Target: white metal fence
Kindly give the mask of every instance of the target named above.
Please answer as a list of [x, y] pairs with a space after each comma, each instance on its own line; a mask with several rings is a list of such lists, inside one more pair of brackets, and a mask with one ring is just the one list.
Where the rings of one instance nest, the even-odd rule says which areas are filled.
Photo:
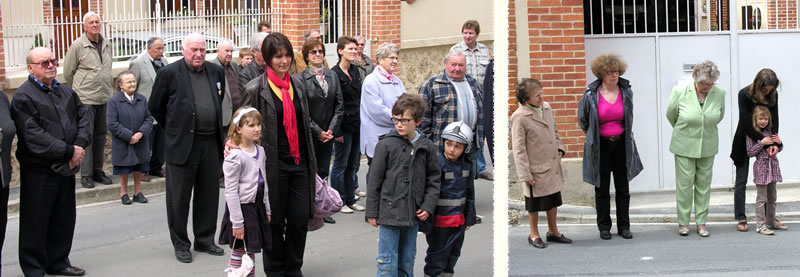
[[327, 44], [336, 43], [339, 36], [355, 36], [359, 35], [366, 38], [369, 32], [369, 28], [372, 24], [372, 18], [369, 12], [373, 7], [373, 0], [320, 0], [320, 20], [321, 24], [320, 29], [323, 38], [323, 42]]
[[152, 0], [148, 1], [130, 0], [71, 0], [25, 1], [1, 1], [3, 13], [3, 38], [6, 67], [24, 66], [26, 53], [35, 46], [44, 46], [52, 49], [58, 58], [63, 58], [72, 42], [83, 33], [83, 15], [90, 10], [102, 15], [102, 35], [114, 45], [113, 54], [115, 60], [126, 60], [145, 51], [148, 38], [155, 36], [163, 37], [165, 44], [165, 56], [179, 55], [181, 42], [180, 37], [191, 32], [199, 32], [207, 35], [208, 49], [213, 52], [220, 41], [227, 40], [233, 42], [236, 47], [247, 47], [249, 37], [255, 32], [258, 23], [265, 20], [271, 22], [273, 31], [282, 31], [283, 20], [279, 0]]

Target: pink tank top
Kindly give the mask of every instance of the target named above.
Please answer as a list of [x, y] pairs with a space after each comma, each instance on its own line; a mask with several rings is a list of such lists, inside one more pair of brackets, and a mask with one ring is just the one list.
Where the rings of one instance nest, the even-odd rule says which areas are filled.
[[606, 101], [602, 95], [599, 95], [598, 108], [598, 118], [600, 126], [599, 130], [600, 136], [607, 137], [623, 135], [624, 131], [624, 128], [622, 124], [624, 119], [624, 109], [621, 94], [621, 88], [616, 100], [613, 104]]

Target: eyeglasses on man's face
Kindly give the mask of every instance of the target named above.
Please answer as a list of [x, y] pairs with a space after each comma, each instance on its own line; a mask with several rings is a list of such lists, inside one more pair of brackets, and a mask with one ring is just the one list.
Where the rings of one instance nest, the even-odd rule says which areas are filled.
[[392, 117], [392, 121], [395, 125], [399, 123], [403, 123], [401, 124], [406, 125], [410, 123], [413, 119], [404, 118], [400, 118]]
[[35, 63], [30, 63], [32, 64], [36, 64], [40, 65], [41, 68], [45, 69], [49, 68], [52, 64], [52, 66], [57, 67], [59, 66], [59, 62], [58, 59], [52, 59], [50, 60], [45, 60], [41, 62]]

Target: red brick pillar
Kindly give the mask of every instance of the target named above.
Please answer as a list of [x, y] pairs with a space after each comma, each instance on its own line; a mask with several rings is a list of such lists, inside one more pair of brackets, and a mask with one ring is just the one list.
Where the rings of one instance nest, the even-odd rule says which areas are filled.
[[304, 35], [307, 31], [320, 29], [320, 6], [318, 0], [287, 0], [281, 2], [283, 15], [284, 21], [283, 19], [282, 33], [288, 37], [294, 48], [296, 50], [300, 51], [304, 41]]
[[[365, 12], [364, 16], [365, 20], [361, 20], [362, 24], [369, 24], [363, 29], [367, 30], [367, 34], [363, 34], [371, 40], [372, 44], [370, 56], [375, 57], [375, 52], [380, 45], [387, 42], [396, 44], [399, 47], [401, 47], [401, 1], [395, 0], [373, 0], [370, 6], [366, 6], [369, 1], [361, 1], [363, 9]], [[397, 75], [403, 70], [399, 69]], [[402, 68], [402, 61], [399, 66]]]
[[[578, 157], [582, 155], [582, 146], [584, 135], [577, 122], [577, 112], [578, 102], [586, 87], [585, 70], [585, 52], [584, 37], [583, 4], [582, 0], [528, 0], [528, 26], [520, 29], [528, 31], [530, 41], [529, 52], [531, 77], [540, 80], [544, 87], [545, 101], [549, 102], [554, 112], [559, 135], [567, 149], [567, 157]], [[510, 97], [515, 97], [515, 91], [511, 91]], [[516, 99], [508, 99], [512, 103], [516, 103]]]
[[5, 63], [4, 42], [3, 44], [4, 39], [3, 35], [4, 35], [3, 29], [2, 18], [2, 10], [0, 7], [0, 89], [5, 89], [7, 86], [7, 82], [5, 68]]
[[[517, 101], [515, 97], [515, 93], [519, 82], [518, 77], [517, 38], [516, 10], [516, 0], [508, 0], [508, 21], [509, 25], [508, 32], [508, 44], [509, 42], [508, 55], [509, 63], [508, 67], [509, 99], [508, 97], [509, 111], [509, 117], [517, 107]], [[512, 145], [509, 142], [509, 147]]]

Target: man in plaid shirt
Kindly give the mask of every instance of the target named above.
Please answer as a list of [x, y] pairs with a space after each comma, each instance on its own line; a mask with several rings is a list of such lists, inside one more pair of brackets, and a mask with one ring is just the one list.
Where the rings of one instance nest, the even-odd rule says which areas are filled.
[[[483, 128], [483, 122], [482, 91], [476, 80], [466, 73], [466, 58], [462, 52], [451, 52], [445, 59], [445, 68], [442, 72], [427, 79], [420, 87], [419, 93], [425, 101], [427, 105], [420, 128], [421, 133], [432, 140], [441, 154], [444, 150], [441, 133], [448, 124], [458, 121], [462, 121], [469, 125], [473, 130], [477, 130], [472, 141], [476, 142], [484, 139]], [[468, 157], [473, 164], [473, 168], [477, 167], [476, 160], [477, 154], [481, 149], [474, 143], [467, 148]]]

